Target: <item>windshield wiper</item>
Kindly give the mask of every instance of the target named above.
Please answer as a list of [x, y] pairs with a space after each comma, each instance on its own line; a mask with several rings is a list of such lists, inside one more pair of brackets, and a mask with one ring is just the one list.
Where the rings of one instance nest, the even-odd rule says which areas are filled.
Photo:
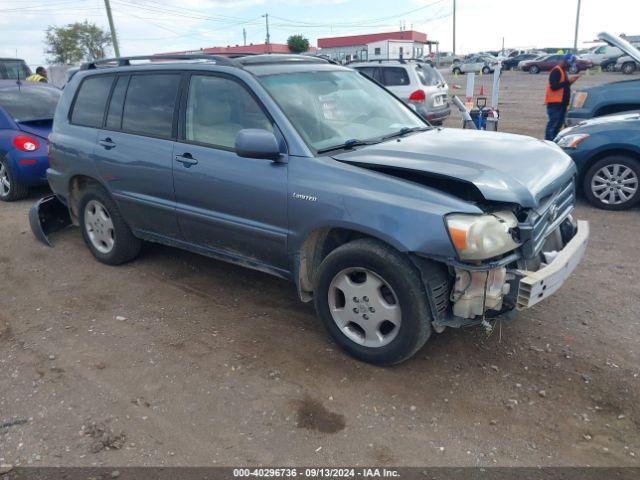
[[400, 137], [416, 131], [425, 131], [431, 129], [431, 127], [423, 126], [425, 127], [404, 127], [399, 130], [396, 132], [382, 137], [382, 141], [397, 137]]
[[331, 151], [343, 149], [351, 149], [357, 146], [371, 145], [380, 142], [378, 141], [367, 141], [356, 139], [350, 139], [341, 144], [317, 150], [318, 154], [325, 153]]

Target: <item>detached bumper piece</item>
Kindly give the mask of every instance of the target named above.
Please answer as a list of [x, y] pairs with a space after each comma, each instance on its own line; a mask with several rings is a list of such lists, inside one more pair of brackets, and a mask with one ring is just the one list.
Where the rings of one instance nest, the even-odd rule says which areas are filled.
[[48, 246], [52, 246], [48, 236], [52, 233], [63, 229], [71, 224], [71, 217], [67, 206], [63, 203], [54, 195], [50, 195], [41, 199], [32, 206], [29, 212], [29, 220], [32, 231], [35, 237], [40, 241]]
[[580, 262], [586, 250], [589, 236], [589, 226], [587, 221], [578, 221], [575, 235], [560, 252], [553, 252], [553, 259], [544, 267], [536, 271], [519, 270], [518, 274], [522, 276], [519, 281], [516, 308], [520, 310], [530, 307], [544, 300], [558, 290]]

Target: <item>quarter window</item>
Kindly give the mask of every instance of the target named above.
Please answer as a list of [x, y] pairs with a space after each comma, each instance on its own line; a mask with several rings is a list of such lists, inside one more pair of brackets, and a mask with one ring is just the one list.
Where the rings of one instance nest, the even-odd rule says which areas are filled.
[[136, 75], [132, 76], [127, 90], [122, 121], [122, 129], [129, 132], [162, 137], [172, 137], [173, 118], [180, 81], [180, 75], [174, 74], [154, 74], [152, 75]]
[[186, 113], [186, 140], [230, 149], [234, 148], [236, 136], [240, 130], [247, 128], [273, 130], [271, 123], [256, 101], [242, 85], [235, 81], [225, 78], [213, 76], [193, 75], [190, 82]]
[[71, 119], [72, 123], [79, 125], [98, 128], [102, 126], [105, 108], [108, 97], [114, 77], [111, 75], [106, 76], [102, 75], [100, 76], [90, 77], [84, 80], [81, 85], [74, 104]]

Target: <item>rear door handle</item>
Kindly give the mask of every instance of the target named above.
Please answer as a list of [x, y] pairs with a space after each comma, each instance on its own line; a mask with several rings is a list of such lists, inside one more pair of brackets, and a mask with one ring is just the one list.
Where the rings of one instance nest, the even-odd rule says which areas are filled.
[[115, 148], [116, 146], [116, 144], [108, 137], [106, 138], [101, 140], [100, 139], [98, 143], [103, 147], [108, 150], [108, 149]]
[[197, 164], [198, 160], [194, 158], [193, 157], [190, 153], [186, 153], [179, 155], [175, 155], [175, 160], [178, 162], [182, 163], [184, 167], [189, 168], [192, 166]]

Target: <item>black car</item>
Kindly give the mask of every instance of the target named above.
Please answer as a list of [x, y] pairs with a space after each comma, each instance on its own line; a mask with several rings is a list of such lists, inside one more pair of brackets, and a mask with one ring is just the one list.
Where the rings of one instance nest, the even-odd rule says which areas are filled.
[[538, 57], [540, 55], [536, 54], [528, 53], [530, 54], [523, 54], [512, 57], [507, 59], [502, 62], [502, 70], [508, 70], [517, 69], [519, 62], [525, 60], [531, 60]]

